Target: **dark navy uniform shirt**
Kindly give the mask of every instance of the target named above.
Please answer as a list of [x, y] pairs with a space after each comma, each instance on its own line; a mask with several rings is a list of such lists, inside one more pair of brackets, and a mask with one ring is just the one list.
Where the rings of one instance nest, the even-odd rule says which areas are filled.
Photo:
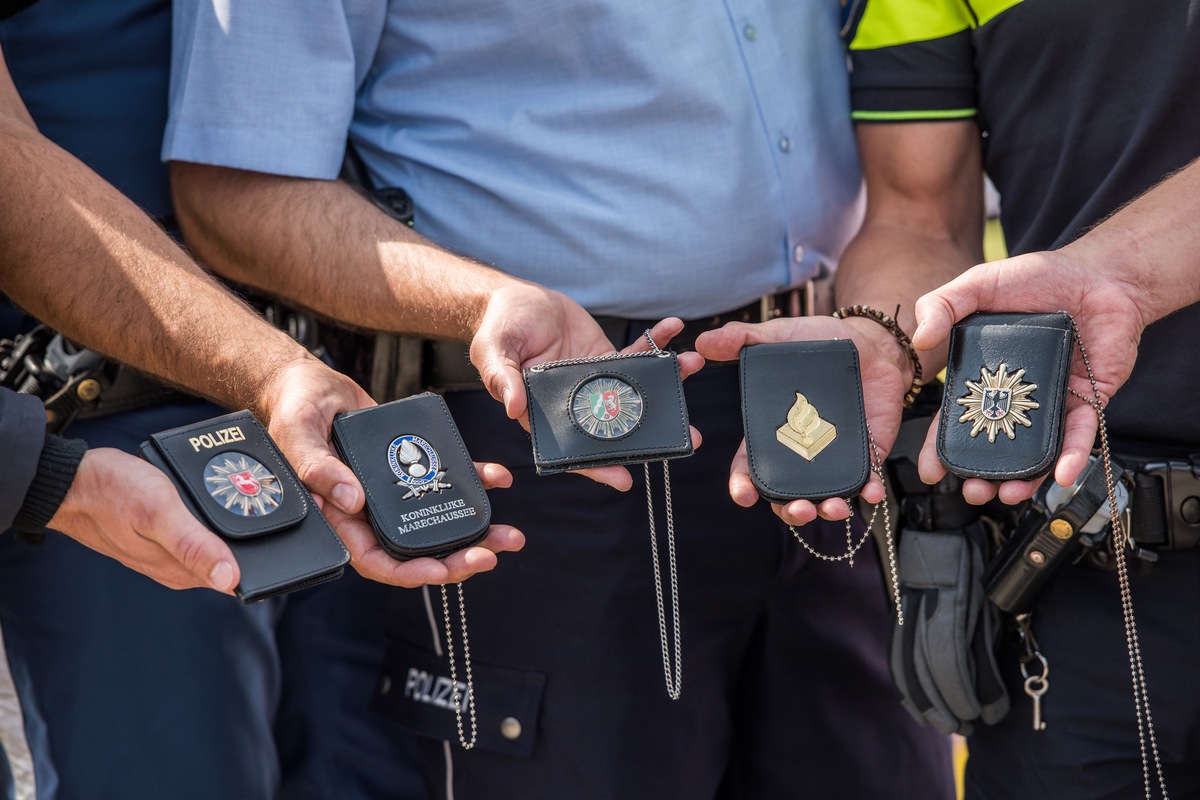
[[[943, 0], [917, 5], [908, 0], [859, 0], [845, 32], [851, 43], [853, 115], [858, 122], [977, 118], [984, 133], [985, 169], [1000, 191], [1003, 228], [1012, 254], [1060, 248], [1200, 154], [1200, 18], [1193, 1], [1168, 0], [1150, 5], [1135, 0], [1115, 0], [1098, 5], [1090, 0]], [[1200, 414], [1183, 413], [1200, 393], [1194, 338], [1200, 329], [1200, 305], [1192, 305], [1147, 328], [1131, 378], [1112, 400], [1107, 415], [1110, 429], [1121, 444], [1200, 453]]]

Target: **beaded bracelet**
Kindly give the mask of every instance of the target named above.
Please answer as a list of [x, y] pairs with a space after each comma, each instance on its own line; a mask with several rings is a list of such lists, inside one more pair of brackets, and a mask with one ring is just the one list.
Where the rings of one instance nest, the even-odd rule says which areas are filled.
[[893, 317], [868, 306], [856, 305], [843, 307], [834, 312], [833, 316], [838, 319], [849, 317], [861, 317], [873, 320], [887, 329], [896, 339], [911, 361], [913, 369], [913, 377], [911, 386], [904, 396], [903, 405], [906, 409], [913, 404], [923, 385], [923, 373], [921, 363], [909, 336], [901, 328]]

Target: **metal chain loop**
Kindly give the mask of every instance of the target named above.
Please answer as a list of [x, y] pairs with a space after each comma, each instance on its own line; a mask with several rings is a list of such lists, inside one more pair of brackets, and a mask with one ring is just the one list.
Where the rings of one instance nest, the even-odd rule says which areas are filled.
[[679, 605], [672, 504], [668, 462], [664, 460], [662, 464], [663, 468], [666, 518], [666, 538], [668, 554], [668, 571], [673, 623], [673, 657], [669, 647], [658, 543], [652, 498], [649, 463], [643, 463], [645, 482], [658, 617], [665, 682], [668, 696], [673, 700], [678, 700], [681, 695], [682, 681], [681, 622]]
[[552, 367], [596, 363], [633, 358], [656, 356], [661, 357], [666, 357], [670, 355], [670, 351], [661, 350], [651, 337], [651, 333], [648, 329], [642, 334], [652, 349], [647, 351], [620, 353], [598, 356], [592, 356], [564, 359], [542, 363], [529, 368], [531, 372], [541, 372]]
[[[886, 496], [886, 480], [882, 464], [882, 460], [868, 423], [867, 430], [870, 449], [872, 454], [871, 471], [876, 474], [884, 485], [885, 493], [883, 500], [872, 506], [872, 512], [866, 524], [864, 532], [856, 543], [853, 539], [851, 521], [854, 515], [853, 506], [850, 507], [850, 514], [845, 521], [847, 548], [841, 555], [833, 556], [817, 551], [793, 526], [789, 525], [789, 529], [796, 541], [800, 543], [809, 554], [823, 561], [834, 563], [845, 561], [853, 568], [855, 554], [859, 551], [875, 527], [880, 507], [883, 512], [888, 562], [898, 626], [902, 626], [904, 622], [900, 593], [895, 542], [892, 530], [889, 507]], [[847, 498], [848, 505], [851, 499]]]
[[1097, 415], [1102, 459], [1108, 496], [1109, 516], [1113, 539], [1129, 661], [1143, 771], [1145, 798], [1152, 800], [1153, 792], [1149, 762], [1153, 761], [1159, 789], [1163, 800], [1169, 800], [1151, 714], [1149, 700], [1133, 606], [1126, 556], [1126, 546], [1130, 544], [1129, 535], [1122, 522], [1118, 508], [1103, 401], [1077, 324], [1073, 317], [1067, 313], [1091, 387], [1093, 397], [1089, 398], [1071, 388], [1071, 393], [1091, 406]]
[[459, 740], [463, 748], [468, 750], [473, 748], [477, 739], [476, 707], [474, 694], [463, 588], [461, 582], [456, 584], [458, 605], [463, 643], [463, 653], [467, 692], [467, 702], [469, 710], [471, 735], [469, 742], [465, 736], [462, 714], [462, 700], [458, 686], [453, 640], [451, 618], [447, 593], [445, 584], [440, 586], [443, 609], [448, 660], [450, 668], [450, 678], [452, 689], [452, 701], [454, 706]]

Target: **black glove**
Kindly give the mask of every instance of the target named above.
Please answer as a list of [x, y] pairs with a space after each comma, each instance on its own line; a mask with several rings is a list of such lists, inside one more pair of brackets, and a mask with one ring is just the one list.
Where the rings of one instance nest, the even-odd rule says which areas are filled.
[[1009, 699], [996, 665], [994, 652], [1000, 613], [986, 598], [982, 582], [988, 538], [985, 522], [977, 521], [960, 528], [937, 531], [905, 530], [900, 539], [898, 566], [904, 625], [895, 627], [891, 649], [891, 670], [905, 708], [919, 721], [945, 733], [969, 734], [976, 719], [991, 725], [1003, 718], [1009, 708]]

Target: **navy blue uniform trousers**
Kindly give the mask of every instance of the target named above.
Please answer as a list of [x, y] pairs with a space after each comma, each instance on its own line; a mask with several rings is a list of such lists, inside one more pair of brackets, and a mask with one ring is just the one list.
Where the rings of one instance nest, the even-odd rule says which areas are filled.
[[[446, 398], [475, 459], [502, 462], [514, 471], [514, 488], [491, 492], [495, 521], [518, 525], [528, 536], [524, 552], [505, 556], [497, 569], [464, 584], [479, 724], [479, 747], [463, 752], [455, 736], [452, 706], [436, 688], [448, 684], [448, 666], [434, 650], [444, 624], [439, 596], [394, 595], [388, 621], [391, 649], [379, 699], [389, 715], [428, 735], [420, 744], [427, 778], [435, 797], [551, 799], [851, 798], [933, 800], [953, 797], [948, 739], [915, 724], [901, 708], [888, 673], [885, 647], [892, 622], [875, 551], [865, 547], [852, 567], [818, 561], [804, 551], [764, 503], [743, 510], [728, 498], [727, 469], [741, 438], [737, 369], [713, 364], [684, 383], [692, 422], [705, 438], [696, 456], [670, 462], [682, 613], [683, 698], [672, 702], [665, 692], [642, 468], [634, 467], [634, 488], [625, 495], [576, 475], [538, 477], [533, 470], [529, 438], [485, 392], [451, 393]], [[804, 535], [831, 554], [847, 546], [844, 525], [840, 523], [805, 527]], [[651, 470], [657, 507], [662, 505], [661, 466]]]
[[[1041, 597], [1033, 618], [1034, 633], [1050, 667], [1049, 687], [1041, 702], [1045, 731], [1032, 731], [1032, 702], [1024, 692], [1015, 645], [1003, 648], [999, 656], [1013, 704], [1012, 711], [998, 726], [980, 726], [968, 740], [969, 754], [965, 779], [967, 800], [995, 800], [1053, 796], [1057, 800], [1120, 800], [1144, 796], [1142, 764], [1117, 574], [1072, 566], [1058, 575]], [[1197, 655], [1200, 651], [1200, 550], [1162, 553], [1152, 573], [1139, 576], [1135, 561], [1130, 572], [1133, 606], [1157, 743], [1171, 798], [1200, 798], [1200, 695], [1195, 682]]]
[[[347, 574], [342, 580], [250, 606], [209, 590], [171, 591], [53, 531], [36, 547], [9, 532], [0, 536], [0, 628], [22, 715], [27, 752], [32, 758], [38, 800], [223, 800], [417, 798], [422, 795], [411, 742], [396, 725], [367, 709], [383, 657], [381, 613], [390, 588]], [[132, 450], [149, 433], [223, 413], [205, 402], [179, 403], [75, 426], [67, 434], [88, 439], [90, 444]], [[15, 797], [11, 771], [0, 758], [0, 796]]]

